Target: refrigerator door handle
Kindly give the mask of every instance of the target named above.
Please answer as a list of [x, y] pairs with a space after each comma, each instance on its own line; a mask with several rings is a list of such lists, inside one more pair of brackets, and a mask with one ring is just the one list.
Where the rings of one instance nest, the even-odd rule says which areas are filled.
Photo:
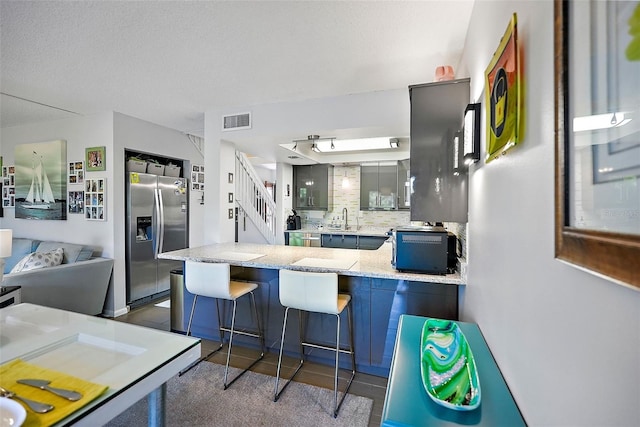
[[160, 205], [159, 200], [158, 189], [154, 189], [154, 196], [153, 219], [154, 223], [153, 238], [153, 243], [154, 259], [157, 259], [159, 252], [160, 240], [161, 236], [160, 215]]
[[159, 210], [158, 209], [159, 215], [158, 214], [159, 219], [158, 223], [159, 225], [158, 245], [157, 249], [156, 256], [163, 252], [164, 242], [165, 224], [164, 211], [164, 204], [161, 189], [157, 189], [158, 204]]
[[157, 189], [154, 189], [153, 192], [154, 199], [153, 212], [153, 221], [154, 225], [153, 234], [153, 249], [154, 259], [156, 259], [158, 254], [159, 236], [159, 210]]

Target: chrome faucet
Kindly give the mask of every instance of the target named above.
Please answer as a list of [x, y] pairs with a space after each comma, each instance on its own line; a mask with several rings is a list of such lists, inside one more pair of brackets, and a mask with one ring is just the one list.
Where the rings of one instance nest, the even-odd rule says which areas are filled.
[[348, 211], [346, 207], [344, 207], [342, 211], [342, 215], [344, 222], [344, 229], [347, 230], [348, 228]]

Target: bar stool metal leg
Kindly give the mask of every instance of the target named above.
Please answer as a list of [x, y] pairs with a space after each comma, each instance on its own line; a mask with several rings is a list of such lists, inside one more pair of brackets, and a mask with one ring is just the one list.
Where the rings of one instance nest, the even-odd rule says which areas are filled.
[[[346, 307], [347, 311], [350, 341], [350, 346], [349, 350], [343, 350], [339, 348], [339, 335], [340, 321], [339, 314], [337, 315], [338, 319], [338, 331], [337, 335], [338, 339], [338, 344], [336, 348], [336, 368], [334, 396], [334, 418], [337, 417], [339, 409], [342, 405], [355, 376], [356, 368], [354, 348], [353, 332], [350, 306], [350, 302]], [[350, 378], [339, 402], [337, 402], [338, 386], [338, 356], [339, 352], [345, 352], [350, 353], [351, 357], [352, 369]]]
[[[235, 321], [237, 306], [237, 301], [233, 299], [233, 308], [231, 328], [221, 327], [222, 330], [230, 332], [230, 335], [223, 387], [225, 391], [229, 387], [238, 379], [254, 366], [258, 362], [263, 359], [265, 351], [265, 345], [264, 334], [262, 330], [257, 309], [257, 305], [255, 303], [255, 297], [253, 291], [249, 291], [252, 303], [256, 314], [257, 332], [255, 333], [247, 331], [235, 329]], [[232, 381], [227, 382], [229, 365], [234, 334], [238, 334], [257, 338], [260, 340], [261, 352], [259, 356], [248, 366], [231, 380]]]
[[[287, 307], [285, 310], [281, 340], [280, 350], [279, 354], [275, 387], [274, 396], [274, 402], [276, 402], [287, 387], [299, 371], [302, 366], [304, 362], [304, 350], [301, 344], [300, 346], [301, 352], [300, 357], [300, 361], [298, 365], [292, 375], [288, 378], [286, 382], [280, 391], [278, 391], [282, 360], [286, 328], [289, 310], [291, 308]], [[299, 316], [301, 316], [301, 312], [299, 310]], [[299, 321], [301, 325], [301, 322], [299, 317]], [[301, 330], [299, 334], [302, 334]]]
[[[285, 309], [276, 377], [274, 395], [274, 402], [278, 399], [299, 371], [305, 360], [305, 347], [311, 347], [335, 352], [334, 388], [333, 393], [333, 416], [337, 417], [338, 412], [346, 396], [355, 376], [355, 364], [353, 330], [350, 307], [351, 296], [339, 293], [338, 275], [334, 273], [322, 273], [304, 272], [282, 269], [279, 272], [279, 291], [280, 303]], [[301, 358], [300, 362], [291, 376], [279, 391], [279, 384], [289, 310], [292, 308], [297, 309], [300, 314], [299, 338]], [[302, 313], [317, 313], [321, 315], [336, 315], [336, 344], [323, 344], [305, 340]], [[338, 395], [340, 360], [340, 353], [351, 353], [352, 371], [346, 388], [339, 400]], [[340, 339], [341, 329], [341, 315], [347, 307], [349, 342], [349, 348], [341, 347]]]
[[[300, 334], [300, 351], [301, 355], [299, 363], [292, 375], [288, 378], [284, 386], [279, 390], [279, 384], [287, 322], [290, 307], [285, 307], [285, 312], [276, 376], [274, 395], [274, 402], [278, 400], [286, 388], [294, 378], [301, 368], [304, 362], [304, 346], [309, 346], [319, 348], [323, 348], [335, 351], [334, 393], [333, 406], [333, 417], [337, 417], [339, 410], [342, 405], [355, 376], [356, 369], [354, 349], [353, 331], [352, 324], [350, 305], [346, 304], [349, 330], [349, 349], [344, 349], [340, 348], [340, 329], [341, 323], [340, 314], [336, 314], [337, 323], [336, 330], [336, 346], [333, 348], [305, 342], [303, 334], [302, 310], [298, 310], [299, 314]], [[352, 366], [351, 375], [339, 401], [338, 399], [339, 365], [339, 356], [341, 352], [350, 354]]]
[[339, 366], [340, 344], [340, 314], [336, 314], [337, 323], [336, 332], [335, 362], [334, 385], [334, 401], [333, 410], [334, 408], [333, 414], [334, 418], [337, 417], [338, 406], [337, 402], [338, 398], [338, 382]]
[[[186, 368], [179, 372], [178, 376], [181, 376], [196, 366], [201, 362], [208, 359], [217, 352], [222, 349], [223, 345], [223, 337], [221, 329], [220, 332], [220, 346], [210, 352], [206, 355], [201, 357]], [[191, 336], [191, 330], [192, 322], [195, 310], [198, 295], [196, 294], [193, 301], [187, 329], [186, 336]], [[218, 301], [216, 298], [216, 306], [219, 320], [219, 314]]]

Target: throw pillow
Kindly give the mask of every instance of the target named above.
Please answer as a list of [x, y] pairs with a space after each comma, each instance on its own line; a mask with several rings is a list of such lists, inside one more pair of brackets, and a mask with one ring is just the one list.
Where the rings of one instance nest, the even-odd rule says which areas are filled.
[[64, 253], [63, 248], [58, 248], [49, 252], [34, 252], [27, 255], [21, 260], [16, 265], [10, 272], [13, 273], [38, 269], [60, 265], [62, 262]]

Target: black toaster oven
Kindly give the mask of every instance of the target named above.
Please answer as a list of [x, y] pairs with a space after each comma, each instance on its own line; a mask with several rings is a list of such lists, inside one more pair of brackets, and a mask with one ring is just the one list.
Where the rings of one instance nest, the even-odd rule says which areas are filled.
[[449, 266], [451, 263], [448, 258], [450, 235], [456, 238], [443, 227], [420, 226], [398, 227], [394, 233], [392, 262], [397, 270], [401, 271], [427, 273], [432, 274], [446, 274], [449, 270]]

